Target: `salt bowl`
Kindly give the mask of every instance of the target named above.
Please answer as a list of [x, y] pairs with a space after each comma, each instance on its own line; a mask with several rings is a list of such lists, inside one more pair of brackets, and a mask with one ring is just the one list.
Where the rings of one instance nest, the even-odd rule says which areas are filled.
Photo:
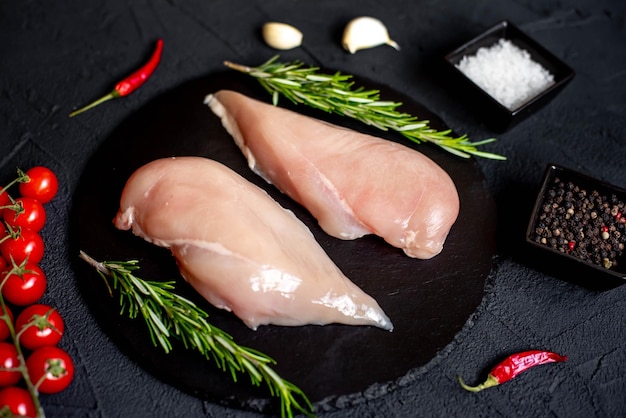
[[502, 21], [485, 32], [459, 47], [445, 56], [446, 62], [460, 82], [460, 95], [471, 104], [472, 109], [477, 112], [479, 117], [494, 130], [501, 132], [505, 131], [545, 105], [574, 77], [575, 73], [570, 67], [510, 22]]

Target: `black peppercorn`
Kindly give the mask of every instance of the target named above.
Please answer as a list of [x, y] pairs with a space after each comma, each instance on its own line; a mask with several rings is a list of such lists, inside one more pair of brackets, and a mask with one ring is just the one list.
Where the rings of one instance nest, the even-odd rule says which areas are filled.
[[608, 269], [616, 267], [626, 245], [626, 204], [615, 194], [608, 196], [600, 194], [597, 190], [589, 191], [571, 181], [565, 182], [556, 177], [544, 195], [538, 220], [534, 231], [535, 235], [532, 239], [536, 242], [585, 261], [590, 262]]

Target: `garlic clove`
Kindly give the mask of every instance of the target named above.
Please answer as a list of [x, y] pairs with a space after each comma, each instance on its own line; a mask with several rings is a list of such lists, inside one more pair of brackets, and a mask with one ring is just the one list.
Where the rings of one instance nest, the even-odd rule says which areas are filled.
[[296, 28], [286, 23], [274, 22], [268, 22], [263, 25], [262, 30], [262, 35], [265, 42], [270, 46], [276, 49], [283, 50], [291, 49], [299, 46], [302, 44], [303, 34]]
[[358, 50], [370, 48], [385, 44], [391, 46], [397, 50], [400, 49], [399, 45], [391, 39], [385, 26], [380, 20], [372, 17], [364, 16], [353, 19], [349, 22], [344, 30], [342, 41], [342, 45], [344, 49], [353, 54]]

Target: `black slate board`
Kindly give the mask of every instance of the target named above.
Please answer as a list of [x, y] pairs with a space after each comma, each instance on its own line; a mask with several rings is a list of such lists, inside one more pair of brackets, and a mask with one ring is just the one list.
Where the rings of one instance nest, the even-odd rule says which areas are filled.
[[[495, 246], [496, 209], [494, 201], [485, 188], [482, 174], [475, 160], [455, 157], [429, 144], [413, 145], [395, 133], [382, 132], [355, 122], [299, 106], [293, 107], [286, 100], [280, 104], [306, 114], [412, 146], [436, 161], [451, 175], [459, 191], [461, 211], [441, 254], [430, 260], [413, 260], [373, 235], [353, 241], [341, 241], [326, 235], [304, 209], [251, 172], [245, 160], [219, 121], [202, 102], [206, 94], [222, 89], [232, 89], [269, 102], [269, 95], [250, 77], [227, 71], [190, 81], [160, 96], [129, 117], [104, 142], [88, 163], [75, 196], [71, 246], [77, 253], [79, 248], [99, 260], [140, 260], [139, 277], [152, 280], [177, 280], [177, 291], [191, 299], [210, 314], [210, 322], [231, 334], [238, 343], [264, 352], [277, 360], [275, 370], [284, 378], [299, 386], [313, 402], [330, 402], [341, 397], [358, 398], [368, 387], [388, 387], [411, 370], [427, 364], [436, 353], [449, 344], [482, 299], [485, 280], [491, 269]], [[376, 299], [393, 321], [395, 328], [391, 333], [375, 328], [338, 325], [289, 327], [264, 326], [255, 332], [250, 330], [231, 314], [214, 308], [201, 298], [180, 278], [173, 258], [168, 251], [149, 244], [127, 232], [117, 231], [112, 224], [123, 185], [132, 172], [147, 162], [162, 157], [185, 155], [205, 156], [220, 161], [269, 192], [281, 205], [292, 210], [311, 230], [324, 249], [348, 277]], [[105, 285], [92, 268], [79, 260], [76, 264], [81, 292], [106, 333], [130, 358], [163, 381], [198, 397], [240, 408], [276, 412], [277, 401], [270, 397], [265, 387], [254, 387], [243, 374], [237, 384], [203, 357], [176, 344], [169, 355], [153, 346], [142, 319], [130, 320], [120, 316], [117, 298], [109, 298]], [[404, 102], [401, 110], [430, 121], [433, 128], [444, 129], [445, 125], [422, 105], [387, 87], [357, 78], [357, 83], [381, 90], [381, 99]]]

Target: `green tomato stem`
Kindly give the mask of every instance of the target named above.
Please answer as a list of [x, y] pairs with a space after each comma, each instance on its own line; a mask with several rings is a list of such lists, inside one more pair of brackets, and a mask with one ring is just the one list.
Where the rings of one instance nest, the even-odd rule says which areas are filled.
[[[4, 193], [5, 192], [16, 183], [26, 183], [30, 182], [30, 177], [24, 173], [21, 169], [17, 168], [18, 177], [13, 180], [1, 189], [0, 190], [0, 194]], [[10, 198], [12, 202], [13, 200], [10, 195], [9, 198]]]

